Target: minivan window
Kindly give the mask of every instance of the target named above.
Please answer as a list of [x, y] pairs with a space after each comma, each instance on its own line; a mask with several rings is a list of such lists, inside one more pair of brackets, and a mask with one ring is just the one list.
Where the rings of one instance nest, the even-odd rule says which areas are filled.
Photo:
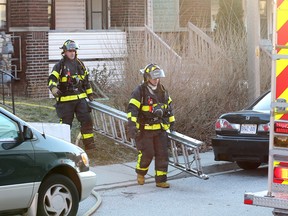
[[11, 119], [4, 115], [5, 114], [0, 113], [0, 141], [12, 141], [17, 140], [19, 132], [19, 129], [18, 124]]

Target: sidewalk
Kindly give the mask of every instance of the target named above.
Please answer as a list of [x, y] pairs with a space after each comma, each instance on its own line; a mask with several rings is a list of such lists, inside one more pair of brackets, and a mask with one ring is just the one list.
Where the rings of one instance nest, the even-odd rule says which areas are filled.
[[[93, 191], [98, 194], [99, 191], [130, 186], [137, 185], [135, 169], [136, 161], [128, 163], [100, 166], [90, 167], [90, 170], [96, 173], [96, 184]], [[214, 161], [214, 156], [213, 151], [208, 151], [210, 152], [200, 153], [200, 161], [204, 174], [210, 175], [214, 173], [222, 172], [239, 169], [236, 163], [225, 162], [221, 161]], [[84, 216], [92, 215], [88, 212], [94, 212], [102, 202], [101, 198], [102, 197], [98, 198], [91, 194], [88, 198], [81, 202], [79, 208], [77, 216]], [[168, 172], [168, 181], [181, 178], [192, 177], [192, 175], [169, 165]], [[145, 177], [145, 183], [155, 183], [154, 176], [154, 161], [151, 162], [148, 173]], [[210, 181], [208, 180], [204, 180], [198, 179], [201, 181]]]
[[[117, 164], [102, 166], [90, 167], [90, 170], [97, 174], [97, 178], [96, 185], [94, 189], [96, 191], [104, 190], [108, 189], [115, 188], [132, 185], [137, 185], [136, 179], [136, 175], [135, 170], [136, 161], [128, 163], [121, 164]], [[219, 161], [214, 161], [214, 156], [213, 151], [208, 151], [210, 152], [200, 153], [200, 162], [202, 166], [204, 174], [209, 174], [217, 172], [222, 172], [231, 170], [238, 169], [237, 165], [234, 163]], [[178, 178], [191, 177], [192, 175], [169, 165], [168, 172], [168, 180]], [[154, 182], [154, 161], [152, 161], [148, 172], [146, 176], [145, 182], [149, 183], [150, 182]]]

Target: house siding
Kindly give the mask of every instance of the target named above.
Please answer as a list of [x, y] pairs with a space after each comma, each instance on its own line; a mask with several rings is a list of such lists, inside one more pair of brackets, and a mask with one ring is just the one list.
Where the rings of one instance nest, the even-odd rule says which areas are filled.
[[[15, 47], [14, 48], [15, 53], [13, 57], [18, 59], [12, 62], [13, 64], [17, 65], [18, 71], [21, 67], [23, 69], [16, 74], [20, 79], [16, 81], [15, 94], [30, 97], [48, 97], [48, 91], [47, 87], [48, 69], [48, 4], [47, 0], [10, 0], [10, 18], [11, 22], [9, 30], [10, 33], [21, 38], [21, 48], [14, 43]], [[19, 56], [16, 55], [20, 54], [22, 59], [22, 63], [20, 66]]]
[[202, 1], [196, 0], [179, 0], [180, 27], [187, 27], [187, 22], [191, 22], [195, 25], [201, 28], [210, 28], [211, 24], [211, 0], [200, 0]]

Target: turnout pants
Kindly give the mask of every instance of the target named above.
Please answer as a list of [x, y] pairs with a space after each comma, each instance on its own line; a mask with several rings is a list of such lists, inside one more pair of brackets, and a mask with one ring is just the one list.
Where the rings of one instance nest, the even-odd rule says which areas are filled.
[[147, 174], [149, 166], [154, 156], [155, 158], [155, 179], [156, 183], [165, 182], [167, 181], [167, 173], [169, 160], [168, 157], [168, 137], [167, 132], [163, 130], [149, 131], [145, 130], [140, 132], [140, 133], [136, 138], [136, 145], [138, 152], [138, 158], [136, 168], [136, 173], [143, 175], [143, 176]]
[[71, 101], [63, 102], [57, 102], [56, 106], [56, 110], [57, 114], [60, 119], [60, 123], [62, 123], [69, 124], [71, 128], [74, 117], [74, 113], [75, 114], [77, 119], [80, 123], [81, 127], [80, 130], [82, 135], [83, 143], [85, 147], [86, 150], [94, 148], [93, 125], [92, 119], [90, 113], [90, 109], [86, 100], [87, 99], [80, 99]]

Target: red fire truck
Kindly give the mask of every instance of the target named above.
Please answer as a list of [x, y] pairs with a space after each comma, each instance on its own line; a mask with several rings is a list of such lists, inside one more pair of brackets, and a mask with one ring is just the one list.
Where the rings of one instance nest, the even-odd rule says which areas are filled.
[[272, 63], [271, 86], [271, 102], [270, 129], [269, 152], [268, 177], [268, 189], [264, 191], [252, 193], [245, 193], [244, 198], [244, 204], [273, 208], [273, 215], [281, 216], [288, 215], [288, 0], [274, 0], [273, 3], [273, 40]]

